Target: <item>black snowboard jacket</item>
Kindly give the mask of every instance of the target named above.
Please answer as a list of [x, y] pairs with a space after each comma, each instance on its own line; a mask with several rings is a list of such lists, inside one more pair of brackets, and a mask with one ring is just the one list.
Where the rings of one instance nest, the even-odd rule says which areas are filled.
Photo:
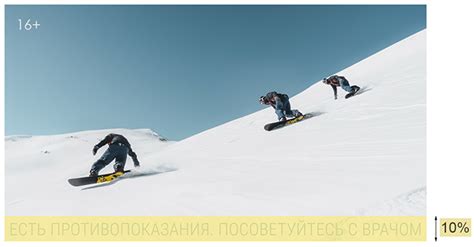
[[[329, 84], [332, 88], [334, 93], [334, 96], [337, 97], [337, 87], [341, 86], [342, 82], [347, 80], [346, 78], [342, 76], [335, 75], [333, 76], [332, 76], [327, 79], [329, 83]], [[336, 82], [333, 81], [333, 79], [336, 79]]]
[[128, 154], [133, 160], [135, 164], [139, 162], [138, 161], [136, 153], [133, 151], [129, 142], [124, 136], [118, 134], [112, 134], [114, 133], [109, 134], [101, 141], [96, 145], [97, 150], [106, 144], [112, 145], [113, 144], [121, 144], [125, 145], [128, 149]]
[[276, 108], [277, 103], [280, 103], [277, 101], [283, 102], [287, 100], [288, 100], [288, 95], [284, 94], [281, 94], [274, 91], [267, 93], [265, 97], [267, 102], [274, 108]]

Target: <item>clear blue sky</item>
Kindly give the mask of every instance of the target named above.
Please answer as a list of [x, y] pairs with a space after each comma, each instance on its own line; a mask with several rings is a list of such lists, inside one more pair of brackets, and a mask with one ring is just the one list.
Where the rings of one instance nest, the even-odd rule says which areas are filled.
[[[150, 128], [171, 139], [179, 140], [260, 109], [258, 97], [273, 89], [293, 96], [325, 76], [336, 72], [426, 27], [426, 9], [424, 5], [344, 6], [315, 5], [311, 6], [7, 6], [5, 15], [6, 39], [6, 58], [5, 105], [6, 135], [44, 135], [105, 128]], [[40, 29], [27, 32], [18, 30], [19, 18], [37, 20], [41, 23]]]

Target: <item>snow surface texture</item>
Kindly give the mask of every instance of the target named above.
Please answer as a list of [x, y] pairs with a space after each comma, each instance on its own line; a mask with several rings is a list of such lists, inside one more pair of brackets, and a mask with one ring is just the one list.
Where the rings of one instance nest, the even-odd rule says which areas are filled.
[[[273, 109], [268, 108], [203, 132], [176, 143], [167, 141], [150, 130], [128, 130], [122, 129], [84, 132], [53, 136], [11, 136], [6, 138], [6, 215], [247, 215], [348, 215], [425, 215], [426, 211], [426, 32], [422, 31], [338, 73], [362, 88], [360, 94], [344, 100], [345, 92], [339, 89], [339, 99], [334, 101], [331, 87], [319, 82], [291, 99], [292, 106], [305, 113], [312, 113], [316, 116], [288, 127], [270, 132], [264, 131], [263, 125], [276, 119]], [[87, 174], [90, 166], [98, 157], [91, 154], [92, 146], [110, 132], [123, 134], [129, 139], [143, 166], [111, 184], [94, 185], [83, 188], [70, 186], [66, 179]], [[130, 158], [126, 167], [132, 167]], [[112, 171], [110, 166], [102, 172]], [[98, 155], [105, 151], [105, 147], [99, 151]]]

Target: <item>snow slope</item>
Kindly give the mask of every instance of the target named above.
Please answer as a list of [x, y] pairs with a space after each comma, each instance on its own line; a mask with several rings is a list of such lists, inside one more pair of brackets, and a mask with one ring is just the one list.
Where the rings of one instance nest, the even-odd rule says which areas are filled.
[[161, 141], [145, 130], [119, 130], [130, 140], [142, 163], [142, 168], [113, 183], [84, 189], [68, 186], [67, 178], [86, 174], [95, 157], [90, 154], [92, 146], [109, 131], [87, 132], [70, 134], [79, 138], [67, 138], [70, 135], [34, 137], [6, 137], [6, 215], [424, 215], [426, 211], [426, 31], [422, 31], [338, 73], [364, 89], [360, 95], [345, 100], [343, 91], [339, 88], [339, 99], [334, 101], [331, 87], [318, 82], [291, 99], [292, 106], [303, 112], [313, 112], [316, 116], [292, 126], [270, 132], [263, 131], [263, 124], [276, 119], [272, 109], [267, 108], [175, 143]]

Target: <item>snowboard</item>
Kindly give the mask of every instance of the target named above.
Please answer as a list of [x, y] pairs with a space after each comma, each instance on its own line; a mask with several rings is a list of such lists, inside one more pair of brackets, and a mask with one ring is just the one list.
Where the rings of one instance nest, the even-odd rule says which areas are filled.
[[286, 121], [282, 121], [266, 124], [264, 127], [265, 130], [269, 131], [287, 126], [298, 122], [308, 118], [312, 116], [311, 114], [305, 114], [303, 115], [295, 118], [284, 120]]
[[121, 176], [131, 171], [132, 170], [126, 170], [122, 172], [116, 172], [105, 174], [100, 175], [93, 177], [89, 177], [72, 178], [67, 181], [73, 186], [80, 186], [100, 183], [109, 182], [116, 179]]
[[353, 91], [353, 92], [346, 94], [345, 98], [347, 99], [355, 95], [356, 93], [357, 95], [357, 93], [360, 89], [360, 87], [357, 87], [356, 90]]

